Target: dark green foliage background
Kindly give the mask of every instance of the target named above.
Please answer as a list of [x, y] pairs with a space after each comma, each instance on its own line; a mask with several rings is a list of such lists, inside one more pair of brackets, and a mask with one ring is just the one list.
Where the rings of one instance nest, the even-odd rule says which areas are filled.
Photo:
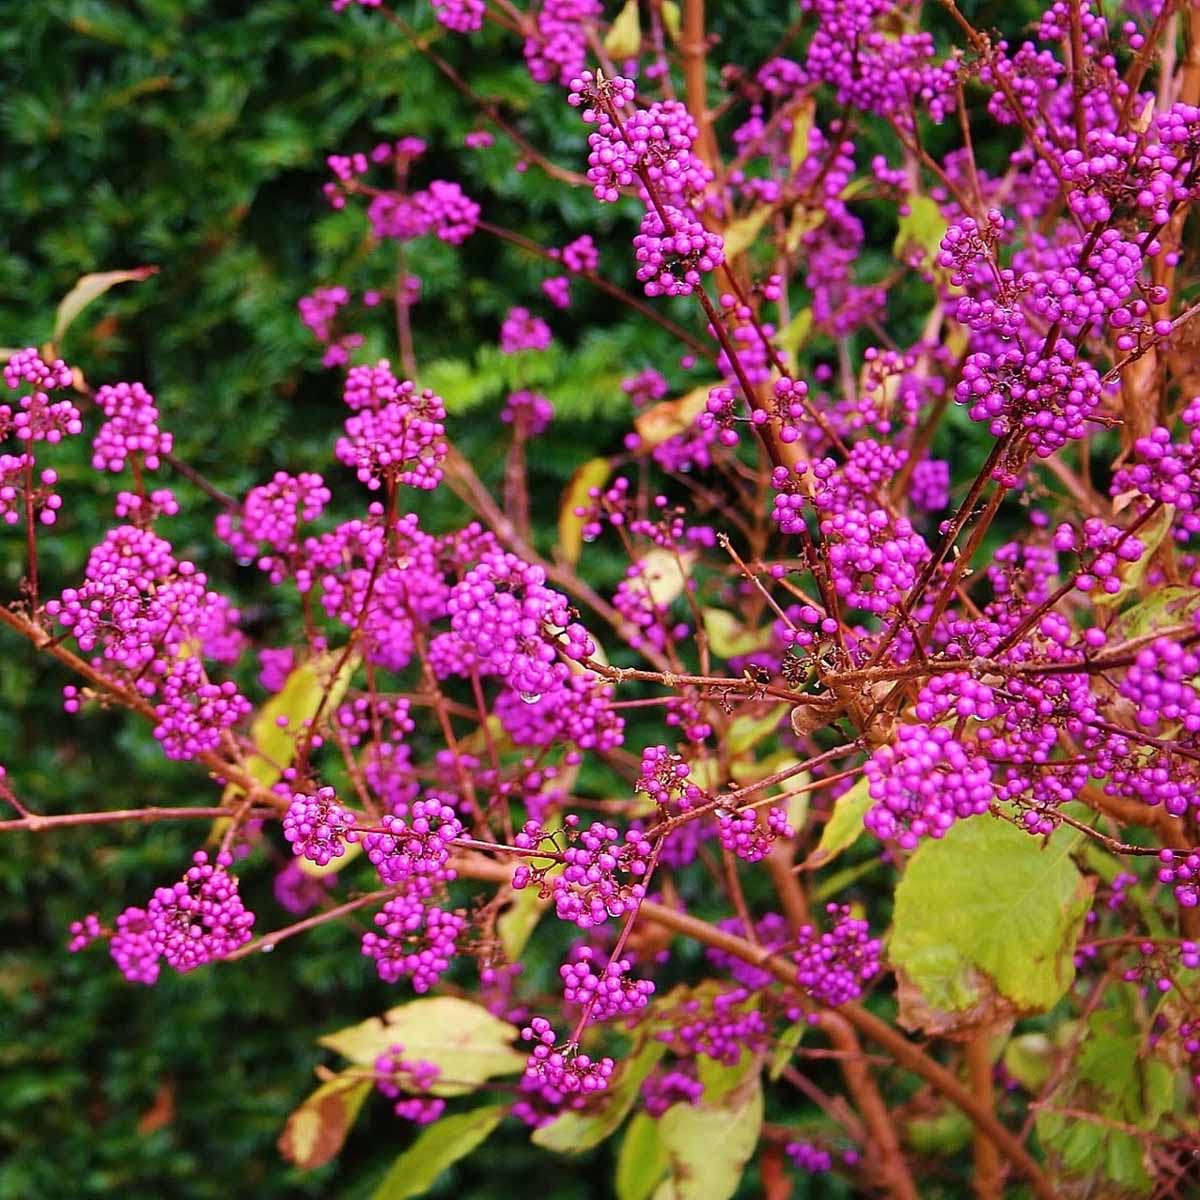
[[[319, 350], [296, 316], [297, 298], [324, 282], [386, 287], [397, 267], [392, 246], [369, 256], [361, 212], [331, 213], [320, 194], [326, 154], [413, 132], [431, 142], [420, 178], [462, 178], [469, 192], [487, 196], [488, 216], [552, 245], [629, 220], [530, 171], [520, 175], [506, 146], [479, 155], [461, 148], [473, 116], [426, 62], [371, 13], [332, 14], [323, 0], [0, 0], [0, 230], [0, 345], [40, 344], [50, 335], [56, 303], [82, 273], [156, 263], [155, 278], [114, 290], [87, 310], [68, 334], [63, 354], [93, 382], [141, 378], [157, 397], [180, 456], [237, 495], [278, 468], [325, 470], [347, 505], [362, 501], [350, 477], [327, 468], [339, 410], [336, 375], [319, 369]], [[180, 977], [168, 973], [153, 990], [126, 985], [102, 953], [65, 954], [66, 924], [91, 909], [110, 916], [178, 875], [202, 830], [119, 826], [103, 834], [4, 837], [0, 851], [0, 1200], [56, 1200], [60, 1197], [365, 1197], [408, 1135], [380, 1102], [369, 1106], [338, 1163], [306, 1176], [287, 1168], [273, 1146], [286, 1115], [311, 1086], [315, 1036], [378, 1011], [401, 997], [376, 982], [346, 928], [325, 929], [266, 958]], [[541, 264], [476, 237], [461, 254], [423, 243], [411, 266], [425, 281], [415, 318], [418, 352], [459, 416], [524, 381], [544, 386], [563, 416], [537, 456], [538, 540], [549, 543], [561, 485], [582, 459], [620, 446], [619, 380], [633, 368], [677, 363], [678, 349], [578, 286], [570, 322], [549, 312], [561, 346], [547, 363], [503, 364], [490, 352], [503, 311], [524, 302], [543, 312]], [[67, 678], [7, 636], [0, 643], [0, 761], [37, 811], [212, 802], [213, 790], [195, 771], [163, 761], [146, 729], [118, 716], [62, 717], [59, 692]], [[605, 1148], [577, 1164], [551, 1163], [512, 1128], [455, 1172], [453, 1194], [500, 1199], [537, 1187], [558, 1200], [609, 1195], [611, 1153]], [[444, 37], [438, 45], [562, 162], [580, 162], [584, 137], [569, 109], [539, 101], [512, 43], [489, 34], [469, 46]], [[49, 592], [73, 580], [103, 527], [119, 482], [92, 476], [83, 446], [59, 459], [68, 506], [42, 560]], [[250, 572], [238, 572], [211, 544], [212, 503], [182, 481], [171, 479], [186, 507], [171, 530], [177, 548], [238, 596], [255, 627], [282, 639], [289, 619]], [[769, 0], [750, 0], [725, 30], [725, 57], [755, 61], [774, 45], [779, 11]], [[494, 420], [471, 417], [452, 430], [483, 473], [495, 481], [501, 466]], [[245, 889], [264, 926], [282, 921], [261, 851], [245, 875]], [[17, 538], [0, 540], [0, 600], [13, 597], [23, 566]], [[138, 1130], [162, 1088], [173, 1094], [172, 1118], [150, 1133]], [[623, 233], [602, 251], [610, 274], [628, 276]], [[389, 354], [387, 316], [381, 310], [367, 328], [373, 350]], [[889, 247], [895, 217], [882, 216], [877, 246]], [[436, 524], [458, 518], [448, 502], [428, 514]], [[423, 2], [412, 17], [423, 30], [436, 31]]]
[[[281, 468], [325, 470], [347, 509], [362, 502], [361, 487], [328, 464], [340, 412], [337, 375], [319, 368], [319, 349], [296, 315], [296, 300], [324, 282], [387, 287], [397, 266], [391, 246], [369, 257], [362, 212], [332, 213], [321, 196], [325, 154], [415, 132], [431, 143], [420, 180], [446, 176], [487, 197], [489, 216], [556, 245], [597, 226], [591, 200], [512, 169], [515, 156], [503, 145], [482, 156], [461, 148], [475, 120], [434, 70], [370, 13], [331, 14], [325, 0], [103, 0], [0, 4], [0, 51], [7, 66], [0, 108], [0, 345], [40, 344], [50, 336], [55, 305], [82, 273], [154, 263], [159, 274], [97, 300], [69, 331], [62, 351], [94, 383], [139, 377], [156, 395], [181, 457], [235, 495]], [[126, 985], [101, 950], [76, 957], [65, 953], [66, 924], [90, 909], [110, 916], [176, 877], [206, 831], [189, 825], [0, 840], [0, 1198], [367, 1196], [408, 1135], [382, 1102], [368, 1106], [339, 1162], [309, 1175], [288, 1168], [273, 1145], [287, 1114], [311, 1088], [315, 1037], [401, 1001], [406, 994], [377, 983], [350, 929], [327, 929], [268, 958], [164, 980], [152, 990]], [[506, 307], [523, 302], [541, 310], [541, 265], [478, 239], [461, 255], [431, 241], [411, 261], [425, 283], [415, 318], [418, 353], [459, 410], [492, 403], [517, 382], [543, 384], [564, 411], [592, 419], [606, 404], [616, 416], [619, 381], [631, 364], [663, 360], [665, 344], [576, 290], [579, 337], [561, 319], [553, 322], [564, 347], [551, 363], [513, 368], [487, 353]], [[60, 688], [69, 679], [7, 636], [0, 648], [0, 761], [37, 811], [213, 802], [213, 789], [195, 771], [163, 761], [145, 727], [117, 716], [62, 717]], [[83, 446], [58, 456], [68, 507], [42, 555], [48, 592], [70, 583], [105, 526], [120, 478], [96, 479]], [[256, 627], [283, 638], [288, 620], [251, 572], [238, 570], [212, 546], [213, 503], [178, 478], [168, 480], [186, 506], [170, 533], [177, 547], [240, 598]], [[569, 161], [583, 142], [571, 113], [531, 104], [538, 92], [519, 63], [496, 52], [470, 66], [473, 87], [502, 97], [535, 139]], [[543, 1158], [515, 1128], [499, 1135], [452, 1179], [457, 1194], [501, 1198], [521, 1191]], [[562, 484], [583, 457], [620, 444], [616, 421], [607, 429], [564, 422], [539, 465], [544, 511], [552, 516]], [[492, 417], [462, 421], [454, 434], [484, 473], [497, 479], [501, 454]], [[607, 1194], [607, 1152], [559, 1172], [553, 1194], [566, 1198]], [[260, 850], [243, 884], [264, 928], [283, 922]], [[0, 597], [13, 598], [23, 568], [18, 538], [0, 542]], [[151, 1133], [137, 1128], [163, 1087], [174, 1096], [173, 1118]], [[378, 354], [392, 353], [388, 318], [381, 309], [367, 335]], [[427, 515], [437, 524], [462, 519], [452, 500]], [[436, 34], [426, 4], [412, 18]], [[462, 47], [443, 39], [444, 52], [463, 64]], [[553, 540], [553, 519], [541, 521], [540, 537]]]

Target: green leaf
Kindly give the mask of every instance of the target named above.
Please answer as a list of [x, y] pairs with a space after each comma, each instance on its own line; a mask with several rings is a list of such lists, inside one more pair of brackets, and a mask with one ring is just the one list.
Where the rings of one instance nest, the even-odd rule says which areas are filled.
[[865, 775], [835, 801], [834, 811], [825, 825], [818, 845], [805, 862], [805, 867], [812, 868], [827, 865], [856, 842], [864, 832], [863, 820], [872, 803], [868, 781]]
[[725, 259], [730, 260], [746, 251], [756, 240], [773, 211], [772, 205], [762, 205], [755, 208], [748, 214], [729, 223], [723, 233]]
[[909, 212], [901, 217], [893, 247], [893, 254], [900, 258], [908, 246], [914, 244], [923, 251], [922, 264], [931, 268], [947, 229], [947, 223], [936, 202], [929, 197], [914, 195], [907, 200]]
[[763, 1121], [763, 1096], [760, 1076], [753, 1072], [719, 1104], [675, 1104], [660, 1118], [660, 1137], [669, 1161], [670, 1177], [655, 1191], [655, 1200], [727, 1200], [737, 1191], [744, 1170], [757, 1145]]
[[641, 34], [639, 10], [639, 0], [627, 0], [620, 12], [613, 21], [603, 40], [604, 50], [617, 62], [636, 57], [641, 47]]
[[801, 1018], [786, 1029], [779, 1039], [768, 1070], [768, 1077], [773, 1082], [779, 1079], [805, 1035], [812, 1027], [806, 1018]]
[[905, 1141], [919, 1153], [940, 1156], [953, 1155], [970, 1144], [973, 1127], [969, 1119], [957, 1109], [951, 1108], [933, 1115], [919, 1116], [910, 1119], [904, 1124], [903, 1134]]
[[1031, 1096], [1039, 1094], [1052, 1074], [1054, 1048], [1049, 1038], [1040, 1033], [1026, 1033], [1013, 1038], [1006, 1044], [1003, 1053], [1003, 1061], [1005, 1068]]
[[658, 1123], [645, 1112], [638, 1112], [629, 1123], [618, 1155], [615, 1178], [616, 1200], [647, 1200], [668, 1170], [669, 1162], [666, 1150], [662, 1143]]
[[1150, 1056], [1155, 1052], [1147, 1045], [1146, 1017], [1136, 987], [1116, 986], [1106, 995], [1104, 1005], [1089, 1015], [1086, 1032], [1072, 1066], [1046, 1100], [1037, 1120], [1038, 1137], [1066, 1174], [1106, 1178], [1121, 1189], [1121, 1196], [1149, 1192], [1152, 1181], [1146, 1170], [1142, 1142], [1128, 1127], [1169, 1139], [1175, 1132], [1171, 1116], [1176, 1100], [1176, 1071], [1162, 1059]]
[[[549, 895], [543, 898], [537, 886], [529, 885], [522, 889], [513, 891], [510, 904], [497, 920], [496, 925], [501, 944], [509, 961], [514, 962], [519, 958], [545, 910], [552, 903]], [[561, 873], [566, 864], [561, 863], [549, 863], [534, 859], [531, 866], [548, 865], [547, 877], [552, 878]]]
[[808, 338], [813, 324], [813, 313], [811, 307], [806, 307], [797, 311], [788, 322], [775, 336], [775, 342], [787, 357], [788, 362], [794, 366], [800, 350]]
[[497, 389], [495, 380], [490, 379], [467, 362], [456, 359], [442, 359], [430, 363], [422, 368], [420, 375], [421, 386], [429, 388], [442, 397], [448, 414], [453, 418], [470, 412], [484, 404]]
[[425, 1128], [413, 1144], [397, 1158], [373, 1194], [373, 1200], [405, 1200], [423, 1195], [434, 1185], [441, 1174], [456, 1162], [468, 1155], [487, 1139], [507, 1113], [506, 1106], [496, 1105], [477, 1108], [467, 1112], [444, 1117]]
[[531, 1139], [537, 1145], [560, 1153], [577, 1154], [592, 1148], [613, 1134], [625, 1118], [637, 1097], [642, 1084], [667, 1050], [666, 1044], [648, 1036], [636, 1052], [624, 1059], [608, 1089], [599, 1095], [596, 1102], [583, 1110], [567, 1112], [535, 1131]]
[[309, 1170], [331, 1161], [339, 1152], [372, 1086], [372, 1081], [355, 1072], [341, 1074], [324, 1083], [290, 1114], [278, 1141], [279, 1148], [284, 1157], [302, 1169]]
[[1108, 1131], [1104, 1162], [1106, 1175], [1120, 1187], [1140, 1193], [1151, 1190], [1152, 1181], [1146, 1170], [1144, 1150], [1140, 1142], [1132, 1135], [1120, 1130]]
[[736, 717], [730, 724], [725, 737], [725, 745], [730, 756], [737, 756], [753, 748], [766, 738], [770, 737], [779, 727], [780, 722], [791, 706], [786, 702], [776, 706], [764, 716], [758, 717], [744, 715]]
[[940, 1033], [1048, 1010], [1065, 994], [1074, 977], [1074, 950], [1095, 883], [1084, 879], [1068, 856], [1075, 836], [1064, 829], [1046, 845], [1000, 818], [981, 815], [954, 824], [942, 839], [924, 841], [911, 859], [895, 894], [894, 924], [888, 952], [900, 980], [901, 1022], [909, 1027]]
[[434, 1095], [453, 1096], [468, 1093], [492, 1077], [522, 1072], [527, 1057], [512, 1047], [518, 1032], [514, 1026], [497, 1018], [480, 1005], [456, 997], [440, 996], [418, 999], [389, 1010], [381, 1017], [374, 1017], [321, 1038], [318, 1043], [361, 1065], [370, 1065], [393, 1044], [402, 1044], [409, 1058], [427, 1060], [440, 1068], [442, 1078], [429, 1089]]
[[141, 281], [158, 272], [157, 266], [146, 266], [138, 268], [83, 275], [58, 305], [52, 338], [53, 343], [57, 347], [70, 326], [86, 306], [119, 283]]
[[[722, 1102], [749, 1079], [760, 1074], [763, 1062], [763, 1055], [743, 1052], [735, 1063], [728, 1064], [704, 1055], [699, 1056], [696, 1061], [698, 1079], [703, 1087], [703, 1101], [710, 1106]], [[758, 999], [754, 999], [739, 1007], [739, 1011], [749, 1011], [759, 1007]]]

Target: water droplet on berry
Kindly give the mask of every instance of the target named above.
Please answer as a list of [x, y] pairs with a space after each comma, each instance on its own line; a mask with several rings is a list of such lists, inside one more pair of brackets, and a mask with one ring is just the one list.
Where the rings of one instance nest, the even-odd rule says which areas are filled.
[[537, 703], [542, 699], [542, 695], [539, 693], [527, 692], [520, 692], [520, 699], [527, 704], [533, 704]]

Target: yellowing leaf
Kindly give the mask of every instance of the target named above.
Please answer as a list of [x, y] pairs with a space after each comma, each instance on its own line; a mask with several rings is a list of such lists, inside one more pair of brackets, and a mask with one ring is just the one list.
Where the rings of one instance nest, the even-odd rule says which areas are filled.
[[666, 607], [683, 593], [691, 566], [695, 560], [695, 554], [687, 552], [680, 554], [662, 547], [652, 547], [639, 561], [640, 572], [631, 588], [644, 590], [656, 606]]
[[1132, 640], [1152, 634], [1159, 630], [1188, 622], [1200, 606], [1200, 588], [1174, 585], [1155, 588], [1146, 599], [1122, 612], [1111, 625], [1109, 640], [1110, 645]]
[[792, 130], [789, 145], [789, 162], [794, 171], [804, 164], [809, 154], [810, 137], [814, 122], [816, 107], [815, 99], [812, 95], [801, 98], [792, 112]]
[[724, 253], [727, 261], [746, 251], [756, 240], [773, 210], [771, 205], [761, 205], [745, 216], [731, 222], [724, 230]]
[[1098, 588], [1091, 593], [1093, 604], [1100, 609], [1117, 606], [1138, 593], [1156, 552], [1171, 532], [1176, 508], [1171, 505], [1164, 505], [1136, 534], [1145, 551], [1136, 562], [1128, 563], [1122, 561], [1118, 567], [1121, 588], [1115, 593], [1110, 594]]
[[715, 384], [706, 384], [693, 389], [679, 398], [662, 401], [641, 412], [634, 420], [634, 426], [644, 448], [652, 449], [674, 436], [684, 433], [690, 428], [698, 415], [704, 411], [710, 390]]
[[674, 0], [663, 0], [661, 7], [661, 13], [664, 26], [671, 39], [677, 42], [681, 34], [681, 14], [679, 4]]
[[512, 1047], [518, 1032], [514, 1026], [497, 1018], [480, 1005], [456, 997], [440, 996], [414, 1000], [373, 1018], [321, 1038], [318, 1043], [361, 1065], [369, 1065], [393, 1044], [402, 1044], [409, 1060], [424, 1059], [440, 1067], [442, 1078], [429, 1089], [439, 1097], [466, 1094], [491, 1077], [522, 1072], [527, 1057]]
[[671, 39], [677, 42], [681, 34], [681, 14], [679, 4], [674, 0], [663, 0], [661, 7], [661, 13], [664, 26]]
[[372, 1086], [372, 1080], [355, 1076], [345, 1072], [324, 1083], [290, 1114], [278, 1141], [279, 1148], [284, 1157], [302, 1169], [309, 1170], [331, 1161], [340, 1150]]
[[818, 228], [824, 222], [826, 214], [824, 208], [810, 208], [797, 204], [793, 209], [785, 237], [785, 247], [789, 254], [794, 254], [806, 234]]
[[474, 1109], [464, 1113], [443, 1117], [423, 1130], [414, 1143], [397, 1158], [373, 1195], [373, 1200], [406, 1200], [424, 1195], [433, 1186], [444, 1171], [481, 1145], [506, 1115], [506, 1106], [494, 1105]]
[[70, 326], [86, 306], [117, 284], [141, 281], [158, 272], [157, 266], [145, 266], [138, 268], [83, 275], [76, 283], [60, 303], [57, 310], [52, 340], [57, 347]]
[[343, 844], [344, 853], [339, 857], [332, 858], [328, 863], [321, 865], [303, 856], [297, 856], [295, 860], [299, 870], [305, 875], [311, 878], [321, 878], [336, 875], [363, 853], [362, 841]]
[[[272, 787], [294, 759], [297, 747], [320, 708], [324, 720], [330, 718], [343, 698], [360, 660], [356, 654], [350, 655], [335, 680], [330, 677], [344, 651], [332, 651], [301, 664], [289, 674], [282, 689], [262, 706], [251, 725], [251, 736], [259, 752], [249, 755], [246, 762], [247, 774], [266, 789]], [[300, 869], [309, 876], [318, 877], [336, 873], [361, 853], [361, 843], [346, 845], [346, 854], [323, 867], [301, 858]], [[237, 784], [228, 784], [221, 799], [227, 806], [244, 793]], [[215, 821], [211, 836], [218, 840], [228, 826], [228, 817]], [[322, 707], [320, 700], [327, 686], [330, 697]], [[282, 717], [288, 718], [285, 727], [278, 724]]]
[[731, 614], [721, 609], [705, 608], [702, 612], [703, 623], [709, 645], [715, 654], [724, 659], [749, 655], [766, 647], [770, 642], [772, 634], [769, 624], [755, 630], [748, 630]]
[[[345, 651], [331, 651], [304, 662], [290, 672], [281, 690], [263, 705], [251, 725], [251, 735], [259, 753], [250, 757], [247, 764], [249, 773], [267, 788], [279, 779], [283, 769], [291, 765], [299, 742], [308, 736], [309, 724], [320, 710], [324, 719], [329, 719], [340, 704], [360, 660], [358, 655], [351, 653], [335, 678], [331, 677]], [[322, 697], [328, 688], [328, 698], [322, 706]], [[287, 718], [287, 725], [279, 725], [280, 718]]]
[[729, 1200], [737, 1190], [744, 1170], [758, 1143], [763, 1117], [763, 1096], [759, 1074], [753, 1073], [718, 1104], [674, 1104], [660, 1119], [660, 1137], [668, 1157], [670, 1176], [655, 1192], [655, 1200]]
[[639, 52], [641, 44], [641, 32], [638, 0], [626, 0], [625, 4], [613, 22], [603, 41], [605, 51], [617, 62], [635, 57]]
[[863, 820], [872, 803], [865, 775], [836, 800], [833, 812], [826, 824], [817, 847], [808, 857], [804, 866], [811, 868], [827, 865], [853, 844], [864, 831]]
[[995, 816], [981, 815], [955, 823], [941, 840], [925, 840], [913, 855], [896, 890], [889, 956], [901, 982], [901, 1021], [910, 1027], [945, 1033], [1048, 1010], [1065, 994], [1075, 976], [1074, 951], [1095, 883], [1084, 879], [1069, 856], [1076, 834], [1061, 829], [1047, 844]]
[[592, 488], [603, 488], [611, 472], [611, 464], [607, 458], [597, 457], [585, 463], [572, 475], [561, 501], [558, 520], [558, 546], [561, 559], [571, 566], [577, 563], [582, 552], [584, 519], [575, 513], [577, 508], [587, 508], [591, 501], [589, 493]]

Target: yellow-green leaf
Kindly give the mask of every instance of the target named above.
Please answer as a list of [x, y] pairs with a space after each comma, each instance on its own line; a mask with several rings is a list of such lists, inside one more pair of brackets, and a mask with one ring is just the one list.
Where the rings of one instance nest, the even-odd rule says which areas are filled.
[[814, 123], [816, 108], [816, 99], [810, 95], [802, 98], [796, 105], [792, 113], [792, 128], [789, 145], [789, 161], [793, 171], [802, 166], [808, 157], [811, 131]]
[[321, 1085], [289, 1116], [278, 1141], [279, 1148], [284, 1157], [302, 1169], [310, 1170], [330, 1161], [338, 1154], [372, 1086], [372, 1080], [361, 1078], [357, 1072], [339, 1075]]
[[492, 1077], [522, 1072], [527, 1057], [512, 1047], [518, 1032], [514, 1026], [497, 1018], [480, 1005], [456, 997], [440, 996], [418, 999], [391, 1009], [384, 1014], [318, 1039], [320, 1044], [361, 1065], [370, 1065], [393, 1044], [403, 1044], [408, 1059], [429, 1061], [440, 1068], [441, 1078], [428, 1089], [438, 1096], [464, 1095]]
[[737, 756], [753, 748], [776, 731], [785, 714], [789, 711], [790, 705], [785, 702], [776, 706], [763, 716], [742, 715], [735, 718], [727, 729], [724, 741], [730, 755]]
[[639, 52], [641, 45], [641, 32], [638, 0], [626, 0], [625, 4], [613, 22], [603, 41], [605, 51], [617, 62], [635, 57]]
[[121, 283], [142, 281], [157, 272], [157, 266], [146, 266], [130, 269], [83, 275], [62, 300], [57, 309], [52, 340], [57, 347], [70, 326], [86, 306], [113, 287]]
[[576, 508], [587, 508], [590, 504], [589, 491], [594, 488], [603, 488], [610, 475], [611, 465], [607, 458], [597, 457], [585, 463], [572, 475], [561, 501], [558, 520], [558, 547], [560, 556], [569, 566], [577, 563], [582, 552], [584, 519], [575, 512]]
[[801, 1018], [786, 1029], [777, 1042], [768, 1073], [770, 1080], [775, 1082], [781, 1076], [806, 1033], [812, 1027], [806, 1018]]
[[662, 547], [653, 547], [639, 559], [639, 571], [636, 584], [631, 583], [631, 589], [639, 588], [648, 594], [653, 604], [660, 607], [668, 606], [683, 593], [691, 567], [695, 560], [695, 554], [690, 552], [679, 553]]
[[[542, 898], [538, 886], [530, 885], [522, 889], [513, 891], [511, 903], [496, 921], [496, 929], [506, 956], [511, 963], [519, 958], [545, 910], [552, 903], [549, 896]], [[562, 872], [565, 863], [548, 863], [534, 859], [531, 865], [538, 866], [549, 865], [548, 876], [552, 877]]]
[[[331, 718], [342, 700], [360, 660], [358, 654], [351, 654], [332, 677], [345, 651], [330, 651], [302, 663], [289, 673], [282, 689], [264, 704], [251, 724], [251, 734], [258, 753], [250, 756], [247, 765], [249, 773], [266, 788], [273, 785], [292, 762], [299, 742], [308, 735], [309, 725], [320, 709], [324, 720]], [[322, 706], [322, 698], [327, 689], [329, 697]], [[278, 724], [285, 717], [286, 725]]]
[[679, 5], [675, 0], [663, 0], [661, 7], [661, 13], [664, 27], [671, 39], [677, 42], [681, 35], [681, 13]]
[[660, 1118], [660, 1137], [668, 1157], [670, 1175], [655, 1192], [655, 1200], [729, 1200], [737, 1190], [746, 1166], [758, 1143], [763, 1117], [763, 1097], [760, 1076], [756, 1073], [747, 1078], [718, 1104], [675, 1104]]
[[732, 614], [720, 609], [706, 608], [702, 611], [703, 624], [710, 648], [720, 657], [725, 659], [749, 655], [763, 649], [770, 643], [772, 632], [769, 624], [754, 630], [748, 630]]
[[443, 1117], [423, 1130], [414, 1143], [397, 1158], [373, 1195], [373, 1200], [407, 1200], [424, 1195], [436, 1182], [442, 1173], [455, 1163], [468, 1155], [487, 1139], [506, 1114], [506, 1106], [494, 1105], [474, 1109], [468, 1112]]
[[925, 840], [913, 855], [896, 890], [889, 956], [901, 980], [901, 1020], [911, 1027], [941, 1032], [1048, 1010], [1065, 994], [1075, 976], [1074, 950], [1095, 884], [1082, 876], [1069, 856], [1077, 835], [1063, 828], [1046, 844], [1003, 820], [986, 814], [956, 822], [941, 840]]
[[820, 207], [812, 208], [798, 204], [794, 206], [785, 237], [785, 248], [789, 254], [794, 254], [798, 248], [803, 237], [823, 224], [827, 213]]
[[636, 1052], [626, 1057], [617, 1069], [609, 1087], [585, 1109], [566, 1112], [535, 1131], [531, 1138], [535, 1144], [554, 1151], [571, 1154], [581, 1153], [601, 1143], [616, 1131], [634, 1104], [642, 1084], [666, 1052], [667, 1044], [647, 1036]]
[[909, 245], [915, 245], [922, 250], [922, 265], [931, 270], [942, 239], [947, 231], [947, 223], [935, 201], [926, 196], [914, 195], [907, 200], [909, 212], [901, 217], [893, 248], [893, 254], [900, 258]]
[[864, 831], [863, 820], [871, 804], [868, 781], [865, 776], [835, 801], [834, 809], [822, 832], [818, 845], [806, 861], [805, 865], [810, 868], [827, 865], [852, 845]]
[[774, 209], [769, 205], [761, 205], [745, 216], [733, 221], [725, 228], [723, 236], [725, 258], [729, 260], [744, 252], [754, 243]]
[[1098, 608], [1109, 608], [1117, 606], [1138, 593], [1156, 552], [1170, 533], [1174, 522], [1175, 508], [1171, 505], [1165, 505], [1141, 528], [1136, 536], [1144, 548], [1144, 552], [1136, 562], [1129, 563], [1121, 562], [1117, 571], [1120, 581], [1119, 591], [1110, 594], [1098, 588], [1091, 593], [1093, 604]]
[[679, 5], [675, 0], [663, 0], [661, 7], [661, 13], [664, 26], [669, 36], [677, 43], [681, 34], [681, 13]]
[[799, 310], [776, 335], [775, 342], [786, 355], [789, 363], [794, 365], [798, 354], [810, 334], [813, 323], [813, 315], [811, 307], [806, 307]]
[[628, 1125], [617, 1159], [615, 1185], [617, 1200], [647, 1200], [667, 1172], [669, 1161], [660, 1137], [658, 1123], [645, 1112], [638, 1112]]
[[1038, 1095], [1052, 1074], [1054, 1063], [1054, 1046], [1045, 1034], [1035, 1032], [1020, 1035], [1011, 1039], [1006, 1045], [1003, 1052], [1003, 1062], [1006, 1070], [1031, 1095]]

